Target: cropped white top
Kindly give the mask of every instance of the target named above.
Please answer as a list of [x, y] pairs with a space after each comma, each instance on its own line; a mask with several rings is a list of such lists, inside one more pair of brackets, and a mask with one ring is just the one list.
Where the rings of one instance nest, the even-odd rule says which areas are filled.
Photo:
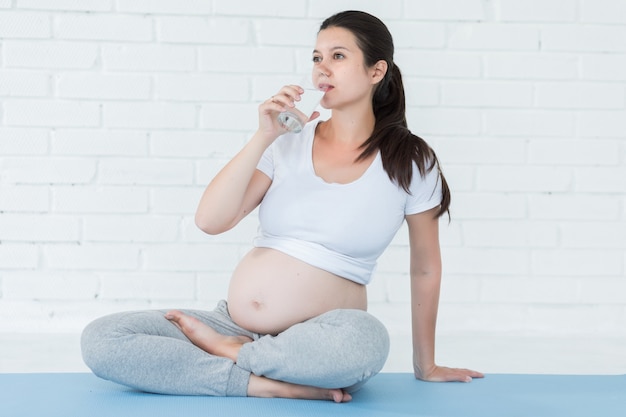
[[254, 241], [254, 246], [273, 248], [329, 272], [361, 284], [368, 284], [371, 279], [377, 260], [391, 241], [407, 215], [419, 213], [438, 206], [441, 201], [441, 185], [436, 167], [422, 179], [415, 164], [409, 194], [391, 180], [383, 168], [380, 153], [376, 156], [372, 163], [361, 177], [348, 184], [328, 183], [316, 175], [313, 165], [312, 151], [315, 129], [319, 122], [311, 122], [298, 134], [289, 133], [281, 136], [267, 149], [257, 167], [271, 179], [272, 183], [260, 205], [259, 214], [260, 225], [259, 234]]

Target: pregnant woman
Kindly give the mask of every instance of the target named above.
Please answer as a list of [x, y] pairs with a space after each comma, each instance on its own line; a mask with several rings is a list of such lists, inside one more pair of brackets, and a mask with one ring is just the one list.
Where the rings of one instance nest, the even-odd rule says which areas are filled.
[[476, 371], [437, 366], [434, 357], [435, 331], [441, 275], [438, 218], [447, 212], [451, 196], [433, 149], [407, 129], [402, 76], [393, 59], [394, 46], [390, 32], [378, 18], [362, 12], [346, 11], [327, 18], [321, 26], [312, 55], [314, 85], [325, 92], [320, 105], [332, 111], [330, 119], [321, 123], [316, 112], [300, 133], [289, 133], [277, 118], [280, 112], [294, 107], [304, 93], [300, 86], [286, 85], [259, 106], [259, 128], [243, 148], [207, 186], [196, 213], [196, 225], [209, 234], [219, 234], [234, 227], [259, 205], [260, 230], [252, 250], [246, 254], [233, 272], [227, 298], [212, 311], [183, 310], [125, 312], [100, 318], [85, 328], [82, 339], [83, 359], [96, 375], [144, 391], [170, 394], [328, 399], [337, 402], [349, 401], [352, 393], [383, 368], [390, 345], [386, 328], [367, 311], [366, 285], [370, 282], [376, 262], [405, 220], [409, 231], [414, 373], [417, 378], [429, 381], [467, 381], [483, 375]]

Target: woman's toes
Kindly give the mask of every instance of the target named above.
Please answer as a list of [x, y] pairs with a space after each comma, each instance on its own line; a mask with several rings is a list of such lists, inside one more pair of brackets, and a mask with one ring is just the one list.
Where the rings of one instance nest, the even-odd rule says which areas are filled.
[[352, 400], [352, 398], [350, 394], [346, 392], [341, 389], [334, 389], [330, 391], [330, 393], [333, 401], [337, 403], [346, 402], [348, 402]]
[[194, 318], [183, 313], [177, 310], [172, 310], [165, 314], [165, 318], [174, 324], [188, 337], [192, 336], [197, 332], [199, 322]]
[[178, 321], [183, 314], [183, 313], [177, 310], [171, 310], [166, 313], [164, 317], [169, 320], [172, 321]]

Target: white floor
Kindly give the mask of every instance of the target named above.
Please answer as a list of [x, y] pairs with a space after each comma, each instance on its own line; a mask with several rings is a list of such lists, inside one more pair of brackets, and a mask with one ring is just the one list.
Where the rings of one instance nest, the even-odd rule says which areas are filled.
[[[444, 335], [439, 337], [437, 343], [438, 364], [471, 368], [487, 373], [581, 374], [626, 374], [626, 339], [605, 337], [601, 338], [593, 337], [559, 338], [519, 336], [495, 334], [473, 335]], [[0, 334], [0, 373], [65, 372], [89, 372], [83, 363], [80, 354], [80, 334]], [[391, 354], [383, 372], [411, 372], [410, 344], [406, 336], [392, 336]]]

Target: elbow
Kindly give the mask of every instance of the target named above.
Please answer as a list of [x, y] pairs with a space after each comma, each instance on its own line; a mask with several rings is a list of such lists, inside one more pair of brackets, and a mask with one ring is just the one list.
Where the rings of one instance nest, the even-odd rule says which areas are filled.
[[196, 226], [203, 232], [209, 235], [217, 235], [221, 233], [221, 231], [217, 229], [211, 227], [207, 225], [201, 225], [196, 223]]
[[195, 218], [195, 223], [197, 227], [205, 233], [212, 235], [217, 235], [222, 233], [232, 228], [226, 226], [220, 222], [216, 221], [212, 216], [201, 215], [197, 212]]
[[442, 276], [442, 269], [440, 263], [436, 263], [431, 265], [420, 265], [419, 267], [411, 268], [410, 275], [412, 279], [419, 280], [431, 280], [440, 281]]

